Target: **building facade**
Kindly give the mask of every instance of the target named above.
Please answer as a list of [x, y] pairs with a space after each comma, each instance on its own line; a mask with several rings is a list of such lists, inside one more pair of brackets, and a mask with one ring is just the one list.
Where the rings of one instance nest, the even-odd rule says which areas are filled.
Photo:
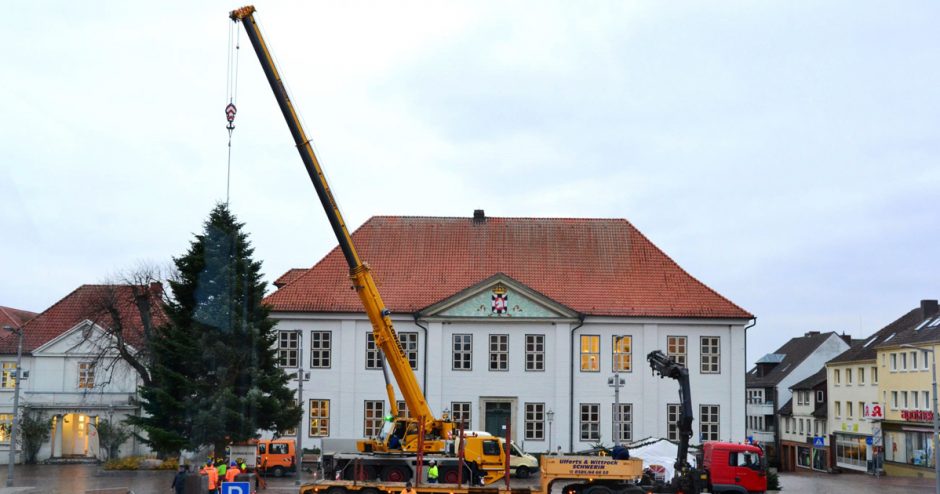
[[[37, 461], [97, 461], [108, 457], [98, 440], [97, 427], [103, 419], [115, 424], [141, 412], [136, 398], [139, 378], [136, 373], [122, 361], [111, 347], [113, 336], [101, 311], [103, 297], [130, 297], [129, 286], [83, 285], [21, 326], [23, 355], [21, 361], [25, 379], [20, 382], [19, 412], [49, 421], [50, 433], [37, 455]], [[16, 359], [19, 334], [12, 332], [0, 339], [0, 463], [8, 463], [14, 398]], [[127, 304], [121, 303], [118, 307], [128, 339], [135, 343], [140, 341], [140, 321]], [[148, 453], [148, 449], [135, 438], [130, 438], [119, 449], [121, 456]], [[16, 461], [23, 462], [22, 450], [17, 450]]]
[[780, 421], [782, 429], [781, 440], [781, 470], [792, 471], [798, 468], [826, 471], [830, 469], [829, 449], [830, 443], [827, 431], [827, 407], [826, 368], [821, 368], [817, 373], [791, 387], [792, 398], [780, 410]]
[[883, 445], [884, 469], [888, 475], [899, 475], [933, 477], [936, 458], [932, 443], [933, 425], [932, 369], [936, 364], [934, 352], [940, 351], [940, 317], [937, 300], [922, 300], [921, 306], [900, 319], [895, 331], [876, 346], [876, 360], [879, 371], [878, 392], [880, 401], [884, 406], [884, 420], [879, 423], [882, 435], [876, 442]]
[[[577, 451], [601, 442], [608, 445], [648, 437], [676, 438], [679, 404], [677, 382], [652, 376], [645, 355], [660, 349], [690, 368], [697, 431], [694, 440], [744, 440], [744, 330], [752, 316], [688, 275], [624, 220], [472, 218], [373, 218], [352, 235], [359, 251], [372, 268], [400, 340], [432, 411], [449, 414], [468, 428], [503, 434], [508, 420], [513, 439], [532, 451]], [[278, 322], [280, 360], [287, 370], [302, 369], [309, 377], [303, 388], [304, 419], [299, 431], [305, 447], [319, 447], [321, 438], [354, 438], [374, 436], [382, 425], [381, 418], [389, 412], [381, 361], [373, 342], [371, 325], [348, 287], [348, 268], [335, 250], [309, 270], [291, 270], [275, 283], [280, 288], [267, 299]], [[617, 390], [610, 386], [616, 376], [622, 384]]]
[[791, 398], [791, 387], [819, 371], [827, 361], [845, 351], [849, 346], [850, 337], [832, 332], [826, 333], [812, 331], [790, 340], [773, 353], [766, 355], [757, 361], [755, 366], [746, 374], [747, 412], [747, 437], [749, 441], [761, 445], [767, 453], [770, 462], [780, 464], [781, 439], [779, 422], [781, 409]]

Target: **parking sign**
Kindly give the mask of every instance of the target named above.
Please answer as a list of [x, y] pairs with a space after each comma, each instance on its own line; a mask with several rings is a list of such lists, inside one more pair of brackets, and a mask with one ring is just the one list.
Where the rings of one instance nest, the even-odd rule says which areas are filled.
[[248, 482], [222, 482], [221, 487], [221, 494], [251, 494], [250, 483]]

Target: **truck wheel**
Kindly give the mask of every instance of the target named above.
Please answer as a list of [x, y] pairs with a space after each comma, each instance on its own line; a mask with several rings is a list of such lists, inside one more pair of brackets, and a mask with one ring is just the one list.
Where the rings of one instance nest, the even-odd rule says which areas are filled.
[[584, 488], [583, 494], [612, 494], [611, 490], [605, 486], [599, 485], [588, 486], [585, 490]]
[[[439, 478], [442, 483], [452, 484], [456, 484], [458, 480], [458, 469], [455, 467], [441, 467], [440, 469]], [[468, 480], [466, 474], [463, 479], [465, 483]]]
[[629, 486], [624, 489], [617, 494], [647, 494], [647, 492], [642, 488], [638, 486]]
[[282, 466], [277, 466], [273, 468], [273, 474], [274, 476], [279, 478], [284, 476], [285, 471]]
[[529, 468], [525, 466], [521, 466], [516, 468], [515, 476], [520, 479], [525, 479], [529, 478], [530, 474]]
[[381, 474], [381, 480], [389, 482], [405, 482], [409, 480], [411, 476], [409, 471], [405, 467], [396, 465], [383, 467]]
[[343, 487], [338, 486], [334, 486], [327, 489], [326, 494], [347, 494], [347, 490]]

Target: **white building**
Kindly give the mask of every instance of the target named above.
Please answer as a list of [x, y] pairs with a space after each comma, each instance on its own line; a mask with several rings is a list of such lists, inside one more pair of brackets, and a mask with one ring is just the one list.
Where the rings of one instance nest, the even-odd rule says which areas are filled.
[[798, 468], [826, 471], [830, 470], [829, 449], [830, 444], [827, 423], [826, 368], [822, 367], [814, 374], [790, 387], [792, 398], [780, 409], [781, 437], [781, 470], [794, 471]]
[[[55, 460], [72, 461], [104, 459], [105, 455], [99, 446], [96, 428], [101, 420], [109, 420], [115, 423], [140, 412], [136, 402], [138, 380], [135, 374], [107, 348], [106, 318], [102, 317], [99, 304], [101, 292], [122, 293], [127, 288], [96, 285], [83, 285], [46, 310], [22, 325], [23, 341], [22, 369], [29, 375], [20, 385], [19, 410], [37, 413], [50, 421], [50, 436], [37, 455], [37, 461]], [[10, 333], [0, 338], [0, 464], [8, 463], [15, 386], [14, 373], [16, 367], [17, 333]], [[139, 317], [134, 321], [133, 311], [122, 310], [129, 341], [140, 341]], [[149, 452], [137, 440], [129, 439], [120, 449], [121, 456]], [[18, 442], [17, 462], [23, 461]]]
[[[485, 218], [480, 210], [472, 218], [374, 217], [352, 235], [360, 255], [369, 265], [430, 406], [437, 413], [447, 410], [471, 429], [503, 433], [502, 424], [511, 419], [513, 438], [534, 452], [560, 448], [567, 451], [651, 436], [674, 438], [678, 407], [678, 383], [652, 376], [645, 355], [654, 350], [665, 351], [690, 367], [698, 442], [707, 439], [743, 441], [745, 430], [744, 398], [745, 328], [752, 316], [689, 275], [625, 220], [502, 218]], [[310, 269], [291, 270], [275, 282], [279, 289], [266, 299], [278, 321], [281, 366], [295, 370], [298, 363], [311, 374], [303, 389], [305, 416], [301, 430], [305, 448], [318, 446], [320, 437], [353, 438], [374, 435], [388, 409], [379, 358], [372, 344], [371, 326], [350, 286], [347, 265], [337, 248]], [[607, 380], [620, 372], [619, 404]]]

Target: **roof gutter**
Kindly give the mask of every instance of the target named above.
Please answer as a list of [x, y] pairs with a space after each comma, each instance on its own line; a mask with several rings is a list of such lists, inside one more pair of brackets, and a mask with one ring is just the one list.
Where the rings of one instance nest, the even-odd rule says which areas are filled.
[[569, 398], [569, 451], [573, 451], [574, 417], [574, 381], [575, 365], [574, 361], [575, 353], [575, 347], [574, 342], [575, 332], [584, 325], [585, 316], [582, 314], [578, 314], [578, 325], [571, 329], [570, 334], [570, 359]]
[[748, 402], [747, 395], [747, 374], [748, 370], [747, 353], [747, 330], [755, 326], [757, 318], [756, 316], [752, 318], [750, 323], [744, 327], [744, 358], [743, 360], [744, 364], [745, 388], [744, 413], [745, 421], [745, 441], [747, 438], [747, 433], [748, 423], [747, 406]]

